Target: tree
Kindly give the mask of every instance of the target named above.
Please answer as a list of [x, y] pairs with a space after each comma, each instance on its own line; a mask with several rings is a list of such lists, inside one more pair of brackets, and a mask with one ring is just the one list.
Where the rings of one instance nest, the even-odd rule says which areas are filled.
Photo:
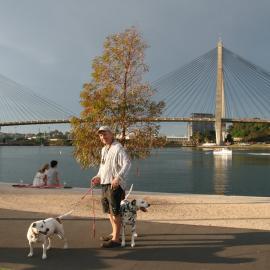
[[96, 132], [100, 125], [108, 125], [114, 130], [117, 137], [127, 149], [131, 157], [144, 158], [148, 156], [152, 147], [160, 146], [161, 142], [157, 139], [159, 126], [150, 122], [138, 122], [138, 118], [145, 118], [156, 117], [160, 115], [164, 106], [164, 102], [155, 102], [150, 99], [154, 92], [148, 83], [142, 83], [143, 75], [148, 71], [148, 67], [144, 62], [145, 50], [147, 46], [138, 31], [133, 27], [126, 30], [122, 33], [115, 34], [106, 38], [102, 55], [95, 58], [92, 64], [92, 79], [90, 83], [85, 83], [80, 95], [81, 99], [82, 110], [80, 118], [72, 118], [72, 129], [73, 143], [75, 147], [74, 155], [78, 162], [84, 167], [94, 166], [99, 163], [100, 149], [100, 142]]
[[192, 144], [193, 142], [196, 146], [197, 145], [203, 142], [204, 141], [204, 137], [203, 134], [198, 131], [196, 131], [191, 137]]
[[239, 137], [243, 138], [244, 141], [269, 141], [270, 139], [270, 124], [266, 123], [235, 123], [229, 127], [229, 131], [232, 135], [232, 137]]

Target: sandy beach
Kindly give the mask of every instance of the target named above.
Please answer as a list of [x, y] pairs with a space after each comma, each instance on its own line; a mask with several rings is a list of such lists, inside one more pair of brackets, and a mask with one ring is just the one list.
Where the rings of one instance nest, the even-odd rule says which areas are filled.
[[[270, 230], [270, 198], [266, 197], [233, 196], [215, 195], [170, 194], [161, 193], [155, 193], [133, 192], [129, 199], [138, 198], [144, 198], [151, 204], [148, 213], [138, 212], [138, 220], [168, 223], [214, 226], [225, 227]], [[71, 210], [78, 202], [78, 204], [71, 216], [76, 217], [93, 217], [93, 199], [94, 201], [96, 218], [106, 218], [101, 209], [100, 200], [100, 191], [96, 189], [92, 197], [89, 193], [82, 201], [81, 198], [87, 190], [82, 188], [60, 189], [13, 188], [10, 183], [0, 183], [0, 209], [19, 210], [33, 212], [49, 213], [53, 216], [63, 214]]]

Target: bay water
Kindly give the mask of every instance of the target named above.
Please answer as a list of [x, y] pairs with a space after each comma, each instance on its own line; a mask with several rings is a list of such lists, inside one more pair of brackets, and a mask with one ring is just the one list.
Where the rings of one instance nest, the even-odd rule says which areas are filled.
[[[132, 166], [128, 180], [128, 184], [133, 184], [136, 191], [176, 193], [207, 194], [244, 195], [255, 196], [270, 196], [270, 149], [264, 150], [253, 150], [249, 149], [241, 150], [233, 150], [233, 157], [214, 156], [210, 149], [181, 148], [162, 148], [164, 149], [153, 150], [152, 155], [148, 158], [144, 160], [136, 160], [132, 161]], [[0, 146], [0, 182], [21, 183], [32, 183], [33, 178], [38, 169], [44, 164], [49, 162], [54, 159], [59, 161], [58, 169], [62, 184], [65, 182], [67, 186], [80, 187], [89, 187], [89, 181], [97, 172], [98, 168], [91, 168], [84, 171], [73, 157], [73, 147], [15, 146]]]

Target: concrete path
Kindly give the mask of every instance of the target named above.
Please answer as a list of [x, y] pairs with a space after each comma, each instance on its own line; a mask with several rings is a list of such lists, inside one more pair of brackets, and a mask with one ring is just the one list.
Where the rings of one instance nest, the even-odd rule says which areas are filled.
[[53, 240], [53, 249], [48, 252], [48, 260], [41, 260], [41, 246], [34, 249], [34, 258], [27, 258], [28, 248], [26, 233], [31, 222], [49, 216], [30, 212], [22, 212], [0, 209], [0, 270], [15, 269], [76, 269], [80, 270], [89, 269], [161, 269], [168, 269], [221, 270], [226, 269], [233, 270], [252, 269], [268, 270], [270, 266], [270, 232], [264, 231], [186, 225], [179, 225], [145, 222], [138, 222], [137, 229], [139, 236], [136, 241], [136, 247], [119, 248], [110, 250], [100, 248], [99, 236], [110, 232], [110, 227], [107, 220], [100, 220], [96, 221], [97, 233], [96, 239], [91, 239], [92, 221], [83, 219], [68, 219], [64, 221], [64, 225], [70, 248], [66, 250], [62, 249], [62, 242], [56, 236]]

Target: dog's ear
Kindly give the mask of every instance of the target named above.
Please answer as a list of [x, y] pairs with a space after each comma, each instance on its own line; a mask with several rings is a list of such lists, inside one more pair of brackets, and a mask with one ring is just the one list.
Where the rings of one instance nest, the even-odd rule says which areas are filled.
[[135, 199], [131, 201], [131, 203], [134, 207], [136, 204], [136, 199]]
[[32, 227], [36, 227], [36, 223], [34, 223], [33, 222]]

